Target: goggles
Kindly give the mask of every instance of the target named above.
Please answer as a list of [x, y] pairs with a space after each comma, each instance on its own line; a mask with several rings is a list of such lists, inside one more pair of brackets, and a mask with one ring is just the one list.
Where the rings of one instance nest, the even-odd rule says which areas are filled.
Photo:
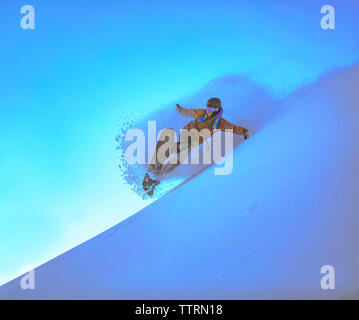
[[209, 112], [213, 112], [218, 111], [218, 108], [214, 108], [207, 106], [206, 107], [207, 111]]

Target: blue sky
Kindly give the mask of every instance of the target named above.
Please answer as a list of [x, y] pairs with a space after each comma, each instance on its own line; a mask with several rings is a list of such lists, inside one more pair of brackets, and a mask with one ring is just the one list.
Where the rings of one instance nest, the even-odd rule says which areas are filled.
[[[326, 2], [316, 0], [294, 1], [139, 1], [32, 0], [28, 1], [4, 0], [0, 2], [0, 139], [2, 147], [0, 151], [0, 284], [18, 274], [23, 265], [38, 265], [122, 220], [148, 204], [133, 193], [122, 180], [118, 169], [115, 138], [119, 119], [142, 117], [172, 101], [193, 94], [211, 80], [227, 74], [241, 74], [264, 86], [276, 97], [283, 97], [304, 85], [315, 81], [319, 76], [335, 67], [346, 66], [358, 61], [359, 51], [359, 4], [355, 1], [330, 1], [336, 10], [336, 29], [325, 31], [320, 28], [320, 9]], [[20, 25], [20, 7], [29, 3], [35, 7], [36, 30], [21, 30]]]

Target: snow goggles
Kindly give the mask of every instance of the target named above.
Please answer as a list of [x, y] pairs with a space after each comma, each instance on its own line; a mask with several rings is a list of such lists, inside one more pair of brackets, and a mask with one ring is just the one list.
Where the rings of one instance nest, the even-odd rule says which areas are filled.
[[212, 112], [218, 111], [218, 108], [214, 108], [207, 106], [206, 107], [207, 111]]

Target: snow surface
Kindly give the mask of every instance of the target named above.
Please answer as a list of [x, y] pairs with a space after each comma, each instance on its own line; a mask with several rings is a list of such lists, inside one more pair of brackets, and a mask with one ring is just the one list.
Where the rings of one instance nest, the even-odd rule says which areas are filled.
[[[131, 217], [105, 232], [43, 265], [36, 269], [36, 290], [21, 290], [19, 277], [0, 288], [0, 298], [21, 299], [72, 298], [165, 299], [256, 299], [297, 298], [318, 299], [359, 298], [359, 199], [357, 192], [359, 185], [359, 154], [358, 150], [359, 130], [359, 67], [355, 66], [330, 79], [323, 81], [312, 91], [300, 97], [293, 105], [271, 122], [260, 128], [257, 133], [234, 150], [234, 169], [231, 175], [215, 177], [212, 166]], [[320, 288], [321, 266], [334, 265], [336, 284], [335, 290], [324, 290]]]

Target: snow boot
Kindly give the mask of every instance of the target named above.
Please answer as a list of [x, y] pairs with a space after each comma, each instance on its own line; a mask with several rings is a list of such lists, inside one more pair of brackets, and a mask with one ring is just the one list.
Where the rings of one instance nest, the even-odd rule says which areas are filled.
[[151, 196], [153, 195], [155, 186], [157, 186], [160, 182], [160, 181], [156, 179], [154, 181], [147, 172], [144, 178], [142, 183], [143, 189], [149, 196]]

